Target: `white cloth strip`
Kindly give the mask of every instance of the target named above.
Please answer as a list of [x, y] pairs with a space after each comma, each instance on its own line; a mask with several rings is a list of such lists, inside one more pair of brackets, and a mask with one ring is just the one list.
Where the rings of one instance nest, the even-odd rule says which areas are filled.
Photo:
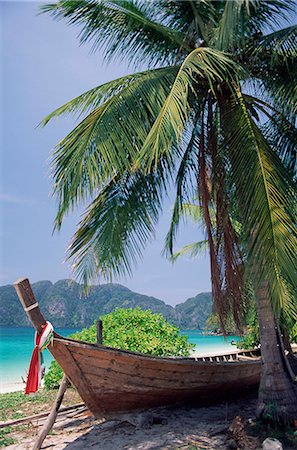
[[38, 307], [38, 302], [35, 303], [26, 308], [23, 309], [27, 312], [37, 307]]

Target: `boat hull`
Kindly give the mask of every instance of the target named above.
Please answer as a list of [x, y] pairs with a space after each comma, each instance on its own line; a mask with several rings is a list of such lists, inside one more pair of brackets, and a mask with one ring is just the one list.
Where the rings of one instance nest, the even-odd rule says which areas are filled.
[[203, 404], [221, 398], [239, 395], [246, 391], [257, 387], [260, 379], [261, 365], [260, 359], [241, 361], [236, 356], [220, 357], [221, 360], [195, 360], [195, 358], [162, 358], [109, 348], [104, 346], [74, 341], [60, 337], [56, 337], [49, 349], [92, 413], [96, 416], [102, 417], [114, 413], [134, 411], [152, 407], [170, 405], [182, 402]]

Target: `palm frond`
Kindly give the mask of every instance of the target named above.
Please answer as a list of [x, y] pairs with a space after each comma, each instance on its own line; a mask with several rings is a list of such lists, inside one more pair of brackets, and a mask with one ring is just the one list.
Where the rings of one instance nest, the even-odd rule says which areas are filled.
[[[60, 116], [69, 114], [74, 115], [79, 118], [86, 115], [100, 106], [115, 95], [119, 93], [130, 85], [135, 82], [141, 82], [146, 78], [150, 76], [153, 72], [148, 70], [140, 72], [134, 73], [108, 82], [87, 91], [66, 103], [49, 114], [41, 121], [40, 126], [44, 126], [48, 124], [49, 121]], [[155, 73], [156, 77], [160, 73], [161, 78], [164, 70], [164, 68], [154, 70], [158, 70]], [[164, 72], [168, 71], [168, 67], [166, 67]]]
[[288, 59], [285, 65], [279, 64], [270, 69], [268, 75], [262, 79], [263, 86], [268, 94], [271, 102], [277, 109], [282, 110], [284, 114], [292, 120], [296, 120], [297, 114], [297, 81], [295, 76], [296, 60]]
[[217, 85], [223, 81], [228, 84], [233, 90], [233, 83], [237, 81], [237, 77], [244, 73], [242, 68], [221, 52], [207, 48], [201, 47], [191, 52], [184, 61], [177, 74], [169, 94], [160, 112], [145, 141], [137, 162], [136, 167], [143, 165], [149, 173], [154, 168], [160, 159], [169, 152], [172, 148], [177, 146], [192, 112], [193, 104], [195, 101], [201, 103], [201, 97], [204, 98], [209, 89], [216, 95]]
[[202, 240], [204, 241], [200, 241], [188, 244], [182, 247], [181, 249], [171, 255], [173, 256], [170, 257], [170, 261], [174, 263], [175, 262], [181, 257], [183, 257], [187, 256], [191, 258], [195, 258], [206, 252], [208, 248], [208, 240]]
[[268, 282], [276, 314], [279, 316], [281, 309], [290, 310], [292, 314], [296, 314], [285, 280], [294, 286], [296, 273], [296, 255], [294, 250], [297, 244], [297, 239], [294, 212], [296, 212], [296, 187], [288, 173], [273, 150], [269, 146], [248, 112], [244, 101], [240, 93], [238, 93], [237, 102], [233, 104], [226, 102], [222, 109], [222, 123], [224, 134], [227, 138], [227, 146], [232, 166], [232, 174], [236, 189], [244, 236], [243, 241], [246, 245], [246, 251], [249, 256], [249, 263], [253, 269], [252, 273], [254, 285], [258, 285], [264, 278]]
[[59, 208], [56, 221], [56, 228], [60, 227], [64, 215], [76, 205], [87, 200], [114, 177], [130, 169], [132, 162], [136, 157], [145, 140], [150, 128], [157, 116], [170, 90], [170, 86], [174, 80], [177, 69], [172, 67], [144, 72], [135, 76], [127, 77], [109, 86], [98, 88], [99, 94], [97, 99], [97, 91], [92, 91], [67, 104], [56, 111], [50, 117], [76, 109], [80, 112], [92, 109], [90, 113], [80, 122], [76, 128], [57, 145], [52, 157], [52, 170], [54, 181], [54, 194], [58, 197]]
[[217, 11], [216, 4], [210, 1], [206, 0], [201, 1], [193, 0], [176, 1], [176, 0], [161, 0], [157, 3], [159, 7], [158, 11], [165, 23], [171, 28], [181, 30], [191, 42], [192, 39], [197, 44], [201, 40], [207, 43], [210, 30], [216, 22], [216, 15]]
[[[262, 34], [265, 28], [269, 24], [270, 26], [274, 25], [279, 26], [279, 21], [288, 19], [290, 15], [294, 12], [294, 2], [290, 0], [283, 1], [279, 0], [239, 0], [235, 1], [224, 1], [224, 9], [217, 27], [213, 28], [212, 41], [213, 45], [220, 50], [225, 51], [233, 51], [236, 49], [243, 49], [247, 42], [253, 35]], [[274, 37], [277, 39], [277, 35]]]
[[67, 256], [73, 263], [72, 267], [76, 276], [83, 281], [85, 285], [89, 285], [95, 281], [96, 277], [101, 276], [106, 280], [123, 275], [131, 274], [132, 268], [140, 257], [147, 241], [154, 235], [154, 229], [161, 211], [162, 196], [166, 193], [165, 178], [161, 169], [155, 174], [144, 176], [137, 172], [132, 175], [125, 173], [121, 177], [117, 177], [101, 190], [95, 199], [88, 208], [85, 215], [78, 228], [68, 249]]
[[224, 4], [224, 10], [220, 20], [217, 28], [214, 33], [213, 38], [213, 43], [215, 47], [222, 51], [234, 50], [234, 48], [242, 43], [244, 35], [244, 29], [245, 22], [244, 18], [245, 10], [245, 5], [248, 6], [249, 2], [244, 0], [239, 0], [237, 1], [226, 1]]
[[291, 57], [296, 58], [297, 54], [297, 25], [294, 25], [281, 29], [267, 35], [262, 36], [256, 40], [253, 46], [255, 55], [259, 54], [264, 53], [264, 57], [270, 56], [271, 63], [278, 59], [282, 59], [282, 63], [284, 64], [284, 59], [291, 58]]
[[267, 27], [272, 28], [279, 28], [279, 24], [285, 21], [289, 21], [292, 15], [295, 14], [296, 8], [295, 0], [253, 0], [249, 2], [249, 30], [251, 34], [262, 32], [263, 33], [267, 31]]
[[198, 122], [200, 113], [196, 115], [194, 122], [194, 126], [189, 140], [186, 147], [177, 172], [175, 186], [176, 184], [176, 195], [169, 230], [166, 237], [164, 253], [170, 258], [173, 252], [173, 245], [180, 222], [184, 215], [188, 216], [188, 206], [185, 202], [189, 199], [193, 198], [197, 192], [197, 178], [198, 158], [197, 149], [199, 144], [199, 140], [197, 140], [199, 136]]
[[262, 122], [265, 121], [261, 127], [263, 134], [270, 146], [280, 158], [285, 166], [291, 173], [293, 177], [297, 176], [297, 129], [293, 122], [287, 119], [286, 115], [276, 109], [265, 101], [250, 95], [243, 94], [243, 98], [246, 100], [246, 104], [249, 109], [251, 104], [253, 108], [266, 116]]
[[146, 61], [151, 64], [166, 62], [172, 64], [181, 50], [189, 52], [191, 50], [182, 33], [158, 22], [158, 17], [154, 17], [154, 6], [148, 2], [137, 2], [129, 0], [113, 0], [107, 1], [103, 0], [99, 2], [94, 0], [61, 0], [56, 3], [42, 6], [40, 11], [49, 13], [56, 18], [65, 18], [70, 25], [79, 25], [83, 28], [80, 33], [80, 41], [83, 43], [92, 41], [94, 50], [102, 49], [107, 59], [125, 59], [135, 63]]

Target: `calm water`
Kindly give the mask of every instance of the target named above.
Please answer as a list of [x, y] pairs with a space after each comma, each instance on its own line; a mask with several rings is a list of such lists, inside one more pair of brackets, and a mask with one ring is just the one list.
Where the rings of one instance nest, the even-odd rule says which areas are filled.
[[213, 335], [203, 335], [201, 331], [197, 330], [188, 330], [184, 331], [181, 331], [181, 334], [188, 336], [190, 342], [196, 345], [195, 351], [199, 354], [203, 354], [208, 353], [226, 351], [226, 353], [237, 348], [231, 344], [231, 341], [238, 341], [241, 339], [237, 336], [229, 336], [225, 339], [223, 336]]
[[[0, 369], [1, 385], [20, 382], [22, 376], [25, 378], [29, 364], [33, 347], [34, 332], [33, 328], [0, 327]], [[223, 336], [203, 335], [201, 331], [193, 330], [180, 332], [189, 336], [189, 341], [196, 345], [196, 349], [199, 353], [225, 350], [227, 351], [235, 348], [230, 343], [232, 339], [238, 340], [238, 338], [230, 335], [226, 341]], [[57, 328], [56, 331], [63, 336], [67, 336], [79, 330], [75, 329]], [[52, 358], [51, 354], [46, 349], [43, 353], [46, 367], [48, 367]]]
[[[20, 382], [23, 375], [24, 379], [29, 366], [33, 348], [34, 336], [34, 329], [30, 327], [0, 327], [0, 371], [1, 385], [9, 383]], [[56, 331], [63, 336], [67, 336], [79, 330], [76, 329], [57, 328]], [[52, 359], [52, 356], [47, 349], [43, 353], [46, 367], [48, 367]]]

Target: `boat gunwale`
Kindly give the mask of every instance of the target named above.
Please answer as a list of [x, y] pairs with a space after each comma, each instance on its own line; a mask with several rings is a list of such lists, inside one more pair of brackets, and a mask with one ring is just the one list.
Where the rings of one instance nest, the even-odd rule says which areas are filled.
[[[165, 357], [126, 350], [111, 347], [100, 344], [77, 340], [59, 335], [58, 333], [54, 333], [54, 341], [62, 342], [66, 347], [68, 343], [77, 347], [93, 349], [99, 351], [112, 352], [118, 355], [119, 354], [127, 355], [138, 359], [140, 357], [144, 358], [148, 360], [169, 362], [170, 363], [176, 363], [203, 364], [225, 364], [223, 365], [232, 364], [252, 364], [259, 363], [261, 358], [257, 355], [255, 355], [255, 359], [247, 360], [232, 359], [227, 361], [221, 360], [217, 361], [217, 360], [212, 361], [208, 360], [203, 361], [202, 357], [206, 359], [211, 358], [216, 358], [231, 357], [235, 355], [243, 355], [247, 353], [254, 353], [260, 350], [259, 349], [245, 350], [239, 350], [238, 352], [215, 355], [201, 356], [188, 356], [190, 357], [169, 356]], [[50, 351], [50, 346], [48, 348]]]

